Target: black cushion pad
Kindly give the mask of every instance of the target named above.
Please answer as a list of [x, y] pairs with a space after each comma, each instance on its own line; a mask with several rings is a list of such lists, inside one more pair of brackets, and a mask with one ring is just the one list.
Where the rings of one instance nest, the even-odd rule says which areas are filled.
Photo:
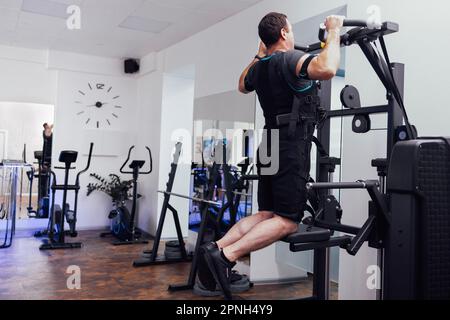
[[311, 227], [307, 225], [301, 224], [299, 227], [298, 232], [290, 235], [281, 241], [292, 244], [305, 243], [318, 242], [322, 242], [330, 240], [331, 236], [330, 230], [315, 227]]

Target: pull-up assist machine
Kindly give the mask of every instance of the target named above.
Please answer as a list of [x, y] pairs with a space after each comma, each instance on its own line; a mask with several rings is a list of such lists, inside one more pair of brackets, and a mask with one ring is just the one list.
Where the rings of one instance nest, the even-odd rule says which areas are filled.
[[[327, 111], [326, 121], [318, 131], [317, 137], [327, 154], [330, 149], [331, 119], [338, 118], [363, 116], [367, 117], [373, 114], [387, 114], [387, 144], [386, 151], [387, 159], [375, 159], [371, 165], [377, 168], [380, 181], [359, 181], [355, 183], [329, 183], [329, 161], [318, 152], [317, 183], [308, 184], [307, 188], [317, 192], [321, 201], [320, 210], [310, 219], [305, 221], [306, 225], [300, 225], [298, 232], [283, 240], [290, 244], [291, 251], [296, 252], [314, 250], [314, 272], [313, 299], [329, 299], [329, 248], [340, 247], [352, 255], [356, 255], [364, 243], [368, 243], [370, 247], [379, 250], [379, 263], [383, 273], [385, 291], [378, 291], [379, 298], [391, 299], [401, 297], [405, 298], [426, 297], [420, 290], [412, 291], [395, 284], [398, 278], [403, 279], [403, 283], [407, 282], [401, 273], [405, 271], [410, 280], [410, 287], [418, 288], [411, 283], [420, 279], [419, 271], [411, 272], [397, 268], [401, 263], [399, 256], [392, 254], [397, 246], [392, 240], [398, 229], [407, 230], [413, 224], [414, 219], [403, 219], [403, 225], [397, 224], [397, 230], [392, 230], [392, 220], [399, 221], [396, 215], [402, 214], [385, 193], [391, 191], [386, 186], [386, 180], [395, 179], [396, 173], [388, 171], [396, 165], [395, 159], [399, 157], [398, 150], [418, 138], [415, 127], [410, 124], [403, 101], [404, 81], [404, 65], [390, 62], [384, 37], [399, 31], [398, 23], [384, 22], [380, 28], [370, 29], [365, 21], [345, 20], [344, 26], [355, 27], [341, 37], [341, 46], [348, 46], [358, 44], [387, 91], [388, 104], [379, 106], [358, 107], [351, 109], [331, 110], [331, 81], [322, 83], [320, 92], [321, 100], [321, 107]], [[335, 189], [345, 190], [356, 189], [366, 189], [371, 199], [369, 203], [369, 217], [362, 227], [348, 226], [341, 224], [342, 212], [340, 205], [329, 193]], [[295, 46], [298, 51], [313, 52], [322, 49], [325, 41], [325, 32], [322, 28], [319, 33], [320, 42], [307, 47]], [[335, 231], [347, 234], [339, 237], [333, 236]], [[408, 250], [413, 253], [416, 248], [409, 245]], [[375, 44], [376, 40], [380, 42], [381, 52]], [[408, 162], [415, 158], [410, 157]], [[413, 235], [408, 235], [413, 240]], [[406, 243], [404, 238], [402, 245]]]

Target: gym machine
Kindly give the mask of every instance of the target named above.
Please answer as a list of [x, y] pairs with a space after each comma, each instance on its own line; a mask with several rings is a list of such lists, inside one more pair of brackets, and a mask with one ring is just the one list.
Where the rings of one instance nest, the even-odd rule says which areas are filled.
[[[201, 198], [182, 195], [172, 192], [182, 148], [182, 144], [177, 142], [176, 146], [168, 182], [165, 191], [158, 191], [164, 195], [164, 200], [157, 230], [152, 249], [144, 251], [142, 257], [133, 263], [133, 267], [143, 267], [157, 265], [173, 264], [187, 262], [191, 262], [191, 269], [186, 283], [181, 285], [169, 285], [169, 291], [174, 292], [197, 289], [203, 295], [205, 292], [196, 288], [196, 279], [198, 270], [199, 248], [207, 241], [209, 228], [213, 230], [212, 238], [220, 237], [221, 233], [221, 220], [223, 217], [224, 210], [233, 207], [234, 203], [227, 204], [223, 210], [219, 210], [223, 203], [213, 201], [216, 183], [220, 167], [215, 161], [209, 169], [209, 175], [208, 184], [206, 191], [205, 198]], [[201, 213], [201, 221], [193, 254], [187, 253], [180, 223], [178, 212], [170, 203], [172, 197], [185, 199], [200, 203]], [[161, 238], [168, 209], [172, 212], [176, 228], [177, 236], [177, 241], [167, 242], [164, 257], [158, 256], [158, 253], [161, 242]], [[250, 284], [247, 278], [240, 276], [240, 281], [236, 283], [236, 288], [248, 290]], [[210, 212], [212, 208], [218, 209], [219, 214], [217, 217]]]
[[[26, 173], [29, 181], [29, 197], [27, 210], [28, 212], [28, 217], [32, 219], [49, 219], [48, 225], [46, 230], [35, 232], [34, 237], [40, 238], [48, 235], [51, 222], [49, 218], [50, 216], [50, 193], [51, 175], [50, 171], [51, 163], [51, 159], [44, 160], [43, 151], [35, 151], [34, 156], [37, 161], [38, 168], [37, 173], [34, 167], [31, 167], [31, 170]], [[36, 209], [35, 210], [32, 204], [33, 188], [34, 180], [37, 179], [38, 187], [38, 196]]]
[[128, 156], [126, 160], [119, 171], [123, 174], [131, 174], [132, 176], [133, 193], [132, 198], [132, 208], [130, 214], [123, 200], [108, 216], [112, 220], [111, 225], [111, 232], [104, 233], [100, 234], [102, 238], [112, 235], [118, 239], [113, 245], [118, 246], [140, 244], [148, 244], [147, 240], [142, 239], [142, 232], [136, 228], [135, 219], [136, 221], [137, 205], [137, 201], [139, 197], [138, 190], [138, 180], [140, 175], [149, 175], [153, 170], [153, 163], [152, 154], [150, 148], [146, 146], [149, 156], [149, 161], [150, 168], [146, 171], [141, 171], [146, 162], [143, 160], [133, 160], [128, 167], [132, 170], [127, 172], [125, 169], [126, 165], [130, 162], [131, 154], [135, 147], [133, 145], [129, 150]]
[[[235, 220], [236, 215], [236, 199], [240, 199], [240, 193], [232, 189], [230, 167], [227, 163], [227, 147], [225, 141], [215, 144], [214, 158], [215, 160], [210, 169], [207, 192], [204, 200], [181, 196], [185, 198], [201, 202], [201, 221], [193, 254], [190, 272], [186, 284], [170, 285], [168, 289], [171, 292], [177, 292], [191, 290], [197, 294], [207, 296], [216, 296], [217, 292], [206, 292], [199, 287], [196, 281], [199, 266], [200, 252], [200, 248], [206, 241], [208, 228], [212, 227], [213, 233], [211, 240], [219, 240], [222, 236], [223, 231], [221, 226], [223, 217], [226, 210], [230, 209], [232, 221]], [[209, 211], [212, 206], [218, 208], [223, 204], [212, 201], [214, 197], [216, 183], [221, 167], [224, 174], [227, 201], [219, 211], [219, 215], [215, 216]], [[243, 292], [249, 290], [253, 285], [246, 276], [243, 276], [233, 273], [236, 281], [232, 283], [232, 287], [239, 292]], [[222, 159], [223, 164], [219, 165], [217, 159]]]
[[[223, 174], [223, 179], [224, 189], [219, 189], [224, 192], [226, 201], [223, 201], [223, 204], [217, 214], [217, 217], [213, 225], [215, 230], [215, 240], [220, 240], [225, 235], [227, 231], [235, 225], [242, 216], [238, 216], [242, 198], [245, 197], [245, 211], [244, 216], [247, 215], [248, 198], [253, 196], [249, 193], [251, 180], [245, 178], [250, 174], [253, 168], [248, 157], [238, 164], [238, 169], [233, 169], [229, 162], [228, 158], [231, 153], [227, 148], [227, 143], [222, 143], [223, 164], [219, 172]], [[225, 214], [229, 211], [229, 223], [225, 224]]]
[[[377, 169], [379, 180], [360, 181], [352, 183], [331, 183], [328, 175], [341, 160], [318, 155], [317, 182], [307, 184], [308, 190], [316, 192], [320, 200], [320, 208], [312, 217], [305, 219], [298, 232], [283, 240], [289, 244], [292, 252], [314, 250], [314, 282], [312, 299], [329, 299], [329, 248], [340, 247], [355, 256], [364, 243], [378, 250], [378, 261], [382, 274], [382, 288], [378, 292], [378, 299], [450, 299], [450, 282], [447, 277], [450, 272], [450, 253], [447, 246], [450, 241], [450, 206], [449, 202], [450, 180], [450, 141], [443, 138], [417, 138], [417, 131], [410, 123], [403, 103], [404, 65], [390, 62], [383, 36], [398, 32], [398, 25], [387, 21], [378, 29], [367, 28], [367, 22], [346, 20], [344, 26], [355, 27], [341, 37], [341, 45], [346, 46], [358, 44], [387, 91], [387, 105], [368, 107], [361, 107], [356, 87], [347, 86], [342, 92], [341, 99], [346, 109], [331, 111], [331, 82], [321, 83], [321, 104], [328, 112], [324, 125], [318, 131], [318, 140], [327, 152], [330, 148], [330, 123], [332, 118], [353, 117], [353, 131], [357, 133], [370, 132], [370, 114], [387, 114], [387, 159], [374, 159], [371, 165]], [[330, 190], [345, 190], [360, 189], [367, 190], [370, 197], [368, 218], [362, 227], [347, 226], [340, 223], [343, 213], [340, 203], [330, 195]], [[297, 49], [309, 52], [320, 49], [325, 39], [323, 28], [319, 35], [321, 43], [306, 47], [296, 46]], [[378, 39], [382, 52], [374, 44]], [[347, 235], [334, 236], [336, 231]]]
[[[214, 188], [210, 186], [207, 199], [201, 199], [177, 194], [172, 192], [182, 148], [182, 143], [177, 143], [175, 147], [175, 152], [173, 157], [173, 161], [171, 165], [171, 169], [165, 191], [159, 191], [159, 193], [164, 194], [164, 200], [156, 234], [153, 244], [152, 250], [145, 251], [142, 257], [133, 263], [133, 267], [143, 267], [157, 265], [171, 264], [183, 262], [188, 262], [192, 261], [192, 257], [187, 253], [183, 236], [178, 212], [170, 203], [171, 197], [178, 197], [198, 202], [203, 205], [202, 212], [202, 216], [206, 215], [209, 209], [209, 206], [216, 206], [220, 205], [212, 200], [214, 193]], [[172, 212], [175, 224], [177, 235], [177, 242], [172, 242], [170, 248], [178, 249], [180, 254], [178, 257], [171, 258], [158, 256], [158, 252], [161, 241], [161, 238], [168, 209]], [[203, 238], [202, 230], [205, 229], [205, 224], [200, 230], [197, 243]], [[213, 174], [215, 177], [217, 174], [217, 165], [214, 165]], [[202, 223], [206, 219], [202, 219]]]
[[[35, 158], [37, 161], [38, 168], [37, 172], [33, 167], [27, 174], [30, 184], [29, 200], [29, 204], [27, 209], [29, 218], [38, 219], [45, 219], [49, 218], [50, 206], [50, 184], [51, 176], [49, 170], [50, 162], [44, 162], [43, 155], [43, 151], [35, 151], [34, 154]], [[32, 200], [33, 182], [37, 177], [38, 189], [38, 202], [37, 208], [35, 211], [32, 205]], [[46, 165], [48, 169], [43, 169]]]
[[[37, 173], [33, 166], [27, 174], [30, 186], [28, 210], [28, 217], [35, 219], [48, 219], [50, 215], [50, 191], [52, 156], [52, 144], [44, 135], [44, 143], [41, 151], [35, 151], [34, 155], [38, 168]], [[33, 208], [32, 203], [33, 181], [37, 178], [38, 184], [38, 197], [36, 210]], [[36, 233], [34, 237], [40, 237], [48, 235], [48, 230]], [[26, 146], [25, 144], [23, 155], [24, 162], [26, 162]]]
[[17, 194], [19, 190], [19, 181], [21, 174], [19, 174], [30, 167], [30, 166], [23, 161], [7, 160], [3, 160], [0, 164], [2, 184], [1, 185], [1, 196], [3, 201], [0, 205], [0, 221], [5, 221], [5, 234], [2, 243], [0, 243], [0, 249], [11, 248], [16, 229], [17, 207]]
[[[63, 163], [64, 167], [55, 167], [55, 169], [64, 170], [64, 184], [60, 185], [57, 182], [56, 174], [52, 169], [50, 172], [52, 176], [53, 180], [51, 187], [52, 193], [52, 200], [50, 221], [50, 225], [48, 231], [48, 240], [43, 243], [40, 247], [41, 251], [64, 249], [77, 249], [82, 247], [82, 243], [70, 243], [66, 242], [66, 236], [68, 235], [75, 239], [78, 235], [76, 229], [78, 202], [78, 196], [80, 188], [80, 177], [89, 170], [93, 151], [94, 144], [91, 142], [86, 168], [78, 173], [76, 177], [75, 184], [71, 185], [69, 183], [69, 179], [70, 171], [76, 169], [72, 166], [77, 160], [78, 156], [78, 152], [74, 151], [61, 151], [59, 158], [59, 162]], [[74, 201], [74, 211], [70, 210], [70, 206], [67, 198], [69, 190], [75, 192]], [[55, 205], [56, 191], [62, 191], [63, 193], [62, 206]], [[70, 228], [67, 232], [65, 229], [65, 223], [66, 219]]]

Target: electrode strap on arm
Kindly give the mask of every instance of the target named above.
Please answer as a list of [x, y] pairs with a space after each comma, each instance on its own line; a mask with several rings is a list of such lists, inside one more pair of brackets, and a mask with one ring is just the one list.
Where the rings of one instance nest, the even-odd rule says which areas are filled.
[[307, 80], [311, 80], [309, 78], [308, 72], [308, 68], [313, 59], [316, 58], [316, 55], [310, 55], [303, 63], [302, 67], [299, 74], [299, 77]]

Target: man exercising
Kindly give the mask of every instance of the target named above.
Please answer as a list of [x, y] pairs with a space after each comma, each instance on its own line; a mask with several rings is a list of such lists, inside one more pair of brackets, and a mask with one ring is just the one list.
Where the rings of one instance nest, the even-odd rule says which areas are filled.
[[50, 165], [51, 163], [52, 154], [53, 136], [53, 128], [54, 126], [47, 123], [46, 123], [42, 126], [44, 127], [43, 136], [43, 161], [46, 165]]
[[213, 288], [218, 284], [227, 299], [231, 299], [231, 271], [238, 259], [250, 253], [264, 248], [296, 232], [303, 217], [307, 199], [306, 183], [309, 177], [310, 165], [311, 141], [317, 122], [313, 119], [320, 104], [316, 80], [331, 80], [336, 74], [340, 64], [340, 30], [343, 25], [343, 16], [329, 16], [325, 22], [328, 33], [326, 45], [320, 54], [316, 56], [294, 50], [294, 36], [292, 27], [285, 14], [275, 13], [268, 13], [259, 24], [259, 34], [261, 41], [258, 54], [248, 67], [243, 72], [239, 81], [239, 91], [245, 94], [256, 91], [263, 110], [266, 123], [265, 129], [269, 137], [271, 130], [279, 130], [279, 171], [273, 175], [263, 175], [264, 165], [258, 160], [259, 185], [258, 190], [259, 213], [239, 221], [218, 243], [211, 243], [202, 247], [203, 254], [199, 271], [199, 279], [205, 287]]

